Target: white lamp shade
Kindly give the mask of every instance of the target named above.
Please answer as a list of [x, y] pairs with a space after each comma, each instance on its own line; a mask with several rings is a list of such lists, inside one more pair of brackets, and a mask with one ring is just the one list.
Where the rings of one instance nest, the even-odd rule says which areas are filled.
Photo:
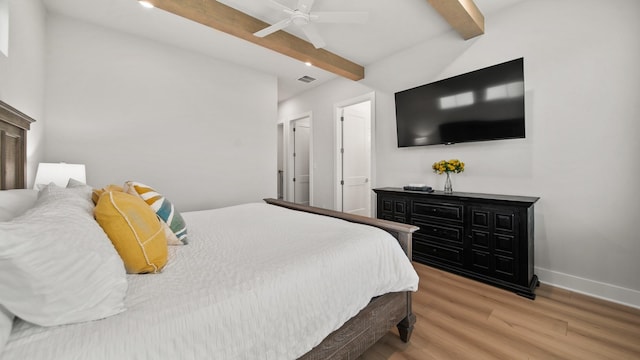
[[70, 178], [81, 182], [86, 183], [86, 173], [84, 164], [51, 163], [39, 163], [34, 184], [34, 188], [38, 188], [39, 185], [46, 185], [52, 183], [52, 182], [61, 187], [66, 187]]

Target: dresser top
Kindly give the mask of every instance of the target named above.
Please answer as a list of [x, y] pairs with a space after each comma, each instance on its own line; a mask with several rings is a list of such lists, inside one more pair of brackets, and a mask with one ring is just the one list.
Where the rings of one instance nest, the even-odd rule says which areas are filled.
[[404, 195], [417, 196], [427, 198], [432, 198], [440, 200], [444, 200], [448, 199], [453, 200], [461, 200], [461, 201], [474, 199], [489, 202], [493, 202], [502, 203], [507, 202], [525, 204], [529, 206], [535, 203], [540, 197], [536, 197], [513, 195], [493, 194], [458, 192], [454, 192], [451, 194], [446, 194], [442, 191], [436, 190], [430, 193], [421, 191], [410, 191], [400, 188], [386, 187], [373, 189], [374, 192], [395, 193], [399, 195]]

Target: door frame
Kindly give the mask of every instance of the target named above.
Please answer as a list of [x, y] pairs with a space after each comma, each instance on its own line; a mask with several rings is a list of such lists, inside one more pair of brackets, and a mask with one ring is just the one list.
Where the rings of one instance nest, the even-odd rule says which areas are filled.
[[[375, 188], [376, 178], [375, 148], [376, 150], [375, 137], [376, 132], [375, 129], [375, 92], [371, 92], [366, 94], [345, 100], [334, 104], [334, 119], [333, 123], [334, 129], [334, 172], [335, 176], [334, 181], [334, 210], [338, 211], [342, 211], [341, 206], [342, 188], [340, 184], [341, 176], [341, 153], [340, 155], [341, 142], [340, 123], [343, 109], [346, 107], [368, 101], [370, 102], [370, 129], [371, 135], [370, 148], [370, 174], [369, 181], [371, 189]], [[370, 217], [375, 213], [375, 198], [373, 192], [370, 194], [371, 202]]]
[[294, 166], [293, 165], [293, 135], [292, 137], [293, 122], [307, 118], [309, 119], [309, 203], [312, 207], [314, 203], [313, 186], [314, 173], [313, 136], [313, 119], [312, 112], [310, 111], [289, 117], [288, 120], [284, 121], [284, 133], [286, 137], [285, 148], [286, 160], [284, 166], [284, 177], [287, 181], [284, 181], [284, 188], [285, 200], [289, 201], [293, 201], [294, 197], [293, 170]]

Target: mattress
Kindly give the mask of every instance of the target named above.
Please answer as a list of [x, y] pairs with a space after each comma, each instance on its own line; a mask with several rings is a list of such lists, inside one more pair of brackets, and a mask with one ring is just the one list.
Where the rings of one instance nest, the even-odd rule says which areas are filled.
[[16, 320], [11, 335], [1, 359], [293, 359], [309, 351], [331, 333], [366, 306], [372, 297], [391, 292], [417, 290], [418, 276], [395, 239], [384, 231], [376, 228], [260, 203], [211, 210], [183, 213], [189, 232], [189, 245], [170, 247], [169, 263], [160, 274], [129, 275], [125, 312], [102, 320], [47, 328]]

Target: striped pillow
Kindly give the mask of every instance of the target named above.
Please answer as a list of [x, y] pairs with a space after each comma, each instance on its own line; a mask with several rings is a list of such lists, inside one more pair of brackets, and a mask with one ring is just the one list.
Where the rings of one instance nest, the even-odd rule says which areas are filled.
[[181, 215], [175, 208], [173, 204], [162, 195], [149, 186], [137, 182], [127, 181], [124, 185], [123, 190], [127, 193], [139, 196], [150, 206], [165, 225], [165, 233], [169, 245], [182, 245], [188, 243], [186, 223]]

